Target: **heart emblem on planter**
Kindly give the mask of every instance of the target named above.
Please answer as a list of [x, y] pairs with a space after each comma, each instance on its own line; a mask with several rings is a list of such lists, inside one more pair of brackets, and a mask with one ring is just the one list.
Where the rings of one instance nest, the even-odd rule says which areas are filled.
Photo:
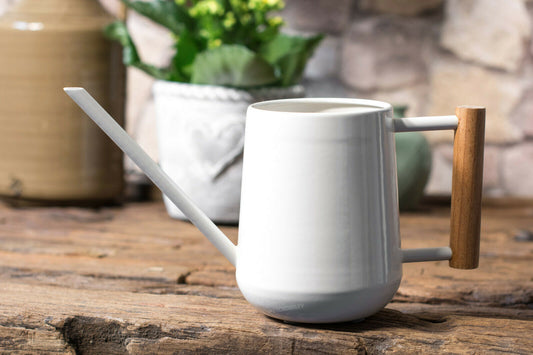
[[191, 121], [187, 130], [188, 146], [191, 151], [192, 155], [197, 161], [199, 165], [210, 178], [213, 181], [219, 177], [243, 152], [244, 142], [244, 123], [240, 118], [237, 122], [233, 116], [230, 120], [218, 117], [213, 121], [207, 122]]

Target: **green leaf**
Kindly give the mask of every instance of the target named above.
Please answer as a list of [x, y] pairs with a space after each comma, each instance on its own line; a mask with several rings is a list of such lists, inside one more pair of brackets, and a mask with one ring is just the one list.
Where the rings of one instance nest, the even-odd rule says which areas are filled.
[[172, 60], [172, 66], [173, 70], [178, 72], [189, 81], [192, 74], [193, 66], [194, 61], [198, 52], [198, 47], [194, 39], [194, 37], [189, 31], [185, 30], [181, 33], [176, 44], [176, 53]]
[[104, 35], [110, 39], [118, 41], [123, 47], [123, 63], [128, 66], [133, 66], [143, 71], [157, 79], [166, 80], [171, 80], [173, 74], [167, 70], [159, 68], [141, 61], [135, 45], [130, 36], [125, 23], [121, 21], [116, 21], [104, 27]]
[[271, 64], [277, 67], [280, 73], [280, 85], [287, 86], [295, 84], [300, 80], [308, 60], [312, 55], [317, 46], [323, 38], [323, 35], [317, 35], [310, 37], [292, 36], [280, 33], [271, 41], [265, 44], [261, 47], [259, 52], [264, 59]]
[[124, 22], [120, 21], [116, 21], [104, 27], [104, 35], [109, 39], [117, 41], [122, 45], [123, 49], [123, 61], [125, 65], [131, 65], [139, 60], [138, 53], [134, 44], [130, 36], [126, 26]]
[[175, 34], [179, 34], [185, 27], [191, 24], [191, 19], [186, 10], [186, 9], [177, 5], [174, 0], [152, 0], [148, 2], [144, 1], [140, 1], [120, 0], [126, 5], [140, 14], [165, 27]]
[[262, 58], [244, 46], [238, 45], [224, 45], [198, 54], [194, 62], [191, 82], [198, 84], [220, 85], [244, 88], [254, 87], [271, 84], [277, 81], [274, 68]]

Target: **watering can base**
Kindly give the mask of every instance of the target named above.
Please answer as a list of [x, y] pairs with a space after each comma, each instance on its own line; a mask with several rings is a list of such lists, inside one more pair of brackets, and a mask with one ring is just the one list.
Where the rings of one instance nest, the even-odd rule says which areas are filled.
[[300, 323], [331, 323], [361, 320], [376, 313], [388, 304], [399, 287], [400, 279], [393, 282], [346, 292], [334, 293], [302, 293], [278, 291], [273, 291], [239, 283], [239, 287], [246, 300], [262, 312], [271, 317], [289, 322]]

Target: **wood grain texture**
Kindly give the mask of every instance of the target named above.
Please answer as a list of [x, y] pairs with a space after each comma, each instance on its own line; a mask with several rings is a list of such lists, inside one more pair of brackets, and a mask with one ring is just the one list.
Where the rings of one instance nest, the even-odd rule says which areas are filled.
[[455, 132], [454, 143], [451, 213], [450, 244], [452, 251], [452, 257], [449, 262], [449, 266], [460, 269], [473, 269], [478, 267], [479, 260], [482, 186], [483, 178], [483, 162], [485, 119], [485, 108], [468, 106], [461, 106], [456, 108], [456, 114], [458, 118], [458, 125]]
[[[162, 203], [147, 203], [97, 210], [70, 208], [40, 208], [14, 209], [0, 205], [0, 349], [7, 352], [22, 353], [132, 354], [217, 353], [325, 353], [509, 353], [528, 354], [533, 347], [533, 275], [531, 271], [533, 242], [522, 237], [526, 231], [533, 231], [533, 203], [507, 207], [495, 204], [484, 210], [481, 230], [482, 238], [479, 270], [458, 270], [449, 268], [446, 262], [404, 264], [404, 276], [399, 292], [384, 310], [362, 322], [317, 326], [287, 324], [264, 316], [245, 301], [236, 286], [233, 267], [190, 224], [168, 218]], [[423, 211], [401, 215], [402, 248], [441, 246], [448, 240], [450, 209], [431, 207]], [[234, 242], [238, 231], [233, 227], [223, 227]]]

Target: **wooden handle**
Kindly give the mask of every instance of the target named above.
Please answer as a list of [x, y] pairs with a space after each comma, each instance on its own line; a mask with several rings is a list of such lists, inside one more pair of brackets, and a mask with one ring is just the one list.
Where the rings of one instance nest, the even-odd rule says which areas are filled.
[[478, 267], [479, 261], [482, 186], [485, 119], [485, 107], [460, 106], [455, 109], [458, 120], [458, 125], [455, 133], [453, 163], [452, 189], [450, 246], [452, 250], [452, 256], [449, 263], [450, 267], [461, 269], [473, 269]]

